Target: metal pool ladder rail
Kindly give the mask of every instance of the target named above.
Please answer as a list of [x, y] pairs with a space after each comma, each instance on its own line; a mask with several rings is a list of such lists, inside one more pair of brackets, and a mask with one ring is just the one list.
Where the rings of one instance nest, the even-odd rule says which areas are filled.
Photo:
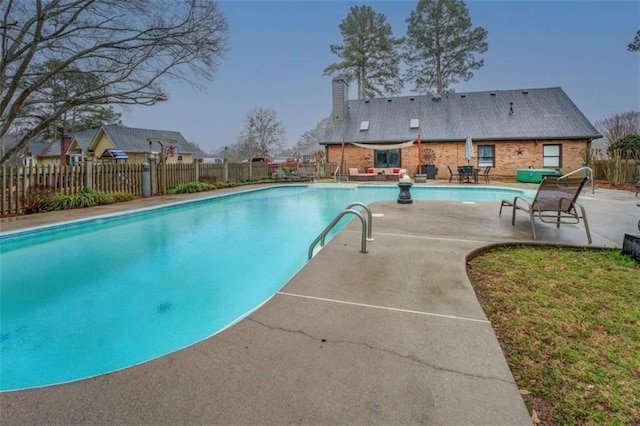
[[559, 179], [567, 178], [568, 177], [579, 172], [584, 172], [584, 171], [588, 172], [587, 178], [588, 177], [591, 184], [591, 191], [593, 195], [595, 193], [594, 188], [593, 170], [590, 168], [585, 166], [580, 168], [566, 174], [558, 178]]
[[[335, 217], [332, 221], [311, 244], [308, 251], [308, 261], [313, 257], [313, 251], [316, 245], [319, 243], [324, 247], [326, 236], [343, 217], [348, 214], [352, 214], [358, 217], [362, 224], [361, 253], [365, 254], [367, 253], [366, 246], [366, 241], [373, 241], [372, 234], [372, 212], [366, 204], [359, 202], [355, 202], [350, 204]], [[351, 208], [357, 206], [363, 207], [367, 214], [367, 219], [358, 211]]]

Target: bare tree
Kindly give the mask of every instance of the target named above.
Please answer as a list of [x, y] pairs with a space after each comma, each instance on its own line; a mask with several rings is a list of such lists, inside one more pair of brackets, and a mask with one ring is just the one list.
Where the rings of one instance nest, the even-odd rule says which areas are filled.
[[238, 140], [238, 144], [242, 151], [255, 155], [268, 155], [283, 147], [284, 143], [285, 127], [278, 118], [276, 110], [260, 107], [256, 107], [249, 112], [246, 119], [246, 125]]
[[595, 122], [594, 125], [603, 136], [606, 146], [627, 135], [640, 134], [640, 112], [636, 111], [632, 111], [620, 114], [615, 114], [602, 120]]
[[[0, 0], [0, 138], [9, 132], [20, 132], [20, 142], [3, 155], [1, 163], [67, 112], [81, 105], [153, 105], [168, 98], [161, 85], [163, 78], [173, 78], [198, 86], [198, 79], [211, 79], [226, 48], [227, 22], [213, 0], [139, 0], [131, 1], [109, 0]], [[75, 86], [73, 92], [52, 93], [53, 81], [59, 76], [70, 72], [85, 72], [87, 84]]]

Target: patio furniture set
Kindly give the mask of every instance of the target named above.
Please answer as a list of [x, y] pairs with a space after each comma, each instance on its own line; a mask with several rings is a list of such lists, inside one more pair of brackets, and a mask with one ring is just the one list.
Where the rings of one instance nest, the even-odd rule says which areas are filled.
[[286, 174], [282, 169], [277, 169], [273, 172], [272, 176], [276, 182], [311, 182], [314, 178], [304, 169], [300, 168], [300, 169], [293, 170], [290, 174]]
[[361, 173], [357, 168], [348, 168], [348, 174], [349, 180], [354, 181], [398, 181], [399, 179], [400, 168], [366, 168], [365, 173]]
[[475, 168], [470, 165], [464, 166], [457, 166], [457, 173], [454, 173], [450, 166], [447, 166], [450, 174], [449, 181], [450, 183], [455, 177], [459, 183], [473, 183], [477, 184], [479, 183], [481, 172], [483, 179], [484, 183], [490, 184], [490, 179], [489, 175], [492, 168], [492, 166], [487, 167], [483, 170], [479, 168]]

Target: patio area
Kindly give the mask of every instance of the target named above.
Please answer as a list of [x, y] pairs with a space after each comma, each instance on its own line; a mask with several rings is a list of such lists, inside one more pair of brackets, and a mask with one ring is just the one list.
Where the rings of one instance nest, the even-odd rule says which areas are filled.
[[[525, 215], [518, 215], [515, 226], [511, 226], [510, 210], [498, 217], [500, 202], [448, 202], [414, 201], [411, 205], [387, 201], [372, 204], [374, 241], [368, 244], [368, 254], [360, 254], [360, 223], [351, 222], [265, 305], [243, 320], [215, 336], [183, 350], [132, 368], [90, 379], [52, 387], [0, 394], [0, 423], [5, 424], [143, 424], [411, 424], [420, 423], [446, 425], [473, 424], [532, 424], [491, 326], [481, 308], [466, 273], [466, 258], [475, 251], [494, 244], [532, 241], [530, 222]], [[640, 209], [632, 192], [596, 189], [595, 195], [585, 190], [579, 201], [585, 206], [595, 247], [621, 247], [625, 233], [636, 233]], [[2, 231], [112, 212], [210, 195], [159, 197], [118, 205], [0, 220]], [[587, 245], [583, 225], [552, 226], [535, 222], [539, 244]], [[532, 189], [537, 185], [517, 185]]]

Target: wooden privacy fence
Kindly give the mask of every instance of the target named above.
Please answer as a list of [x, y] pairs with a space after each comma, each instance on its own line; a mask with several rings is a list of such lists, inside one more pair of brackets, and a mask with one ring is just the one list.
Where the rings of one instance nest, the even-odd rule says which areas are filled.
[[[100, 164], [89, 166], [78, 166], [84, 174], [85, 184], [81, 189], [89, 189], [109, 193], [119, 192], [126, 193], [136, 196], [142, 196], [142, 164]], [[91, 179], [86, 178], [89, 172]], [[64, 166], [72, 168], [74, 166]]]
[[60, 193], [72, 194], [81, 190], [84, 186], [84, 172], [81, 168], [66, 166], [60, 166], [51, 165], [40, 167], [9, 167], [3, 166], [0, 170], [1, 175], [0, 178], [0, 215], [21, 214], [24, 210], [25, 196], [30, 187], [39, 186], [45, 186], [51, 188]]
[[[138, 197], [143, 195], [143, 164], [86, 163], [81, 165], [71, 166], [50, 165], [25, 167], [0, 166], [0, 215], [4, 216], [24, 213], [25, 198], [30, 188], [37, 186], [52, 188], [57, 193], [74, 194], [84, 189], [101, 191], [107, 193], [122, 192]], [[190, 164], [166, 164], [167, 188], [196, 181], [209, 182], [243, 181], [264, 179], [269, 177], [266, 163], [235, 163], [215, 164], [194, 163]], [[151, 194], [155, 195], [160, 193], [160, 163], [150, 162], [150, 173]]]

